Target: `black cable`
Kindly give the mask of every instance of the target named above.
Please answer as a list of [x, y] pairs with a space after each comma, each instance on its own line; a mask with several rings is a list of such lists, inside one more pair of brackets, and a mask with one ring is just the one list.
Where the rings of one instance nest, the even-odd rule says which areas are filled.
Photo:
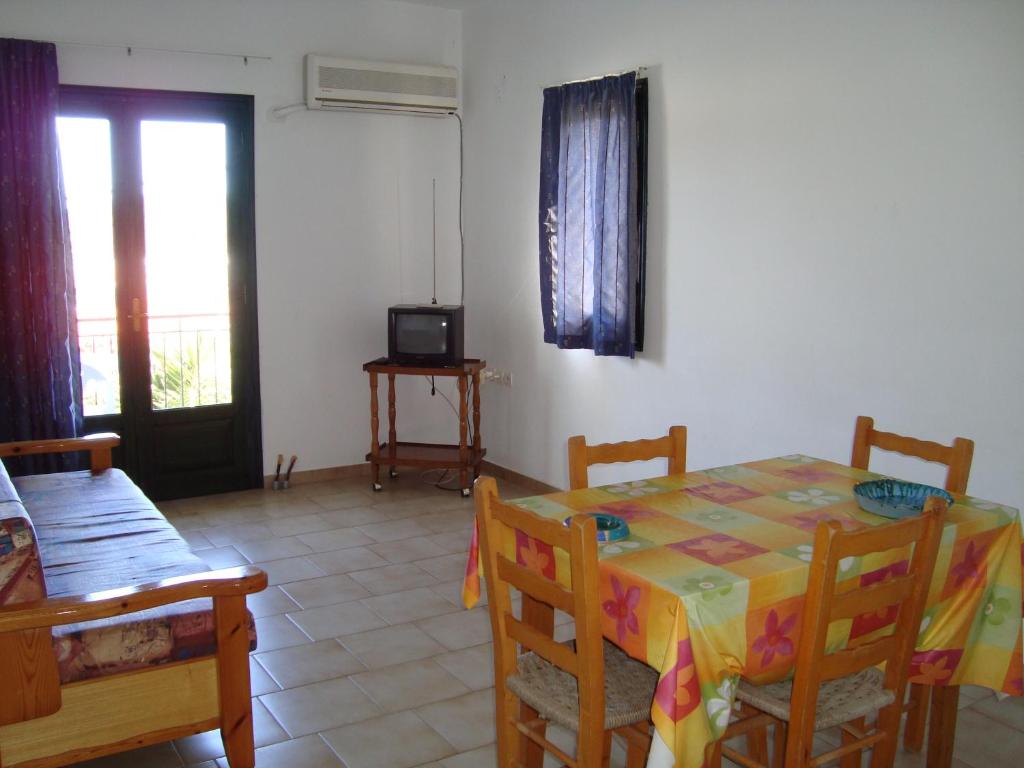
[[464, 172], [463, 168], [464, 162], [463, 156], [464, 152], [464, 131], [462, 117], [458, 112], [452, 113], [457, 120], [459, 125], [459, 223], [460, 245], [460, 262], [461, 282], [460, 305], [464, 305], [465, 301], [465, 250], [463, 220], [463, 200]]

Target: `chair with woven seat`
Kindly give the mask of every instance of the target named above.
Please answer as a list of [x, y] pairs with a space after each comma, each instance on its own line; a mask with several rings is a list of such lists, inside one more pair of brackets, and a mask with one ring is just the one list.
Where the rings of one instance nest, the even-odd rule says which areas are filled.
[[[776, 728], [772, 768], [812, 768], [839, 759], [843, 768], [859, 768], [862, 750], [872, 748], [871, 768], [886, 768], [893, 765], [907, 677], [940, 541], [947, 504], [940, 498], [930, 496], [921, 515], [899, 522], [846, 533], [837, 521], [820, 522], [817, 526], [793, 680], [758, 686], [741, 679], [735, 697], [751, 715], [731, 721], [719, 743], [710, 748], [710, 768], [720, 768], [721, 755], [750, 768], [761, 764], [721, 743], [727, 740], [772, 725]], [[836, 581], [840, 560], [913, 546], [906, 574], [895, 571], [890, 579], [864, 587], [854, 586], [839, 593]], [[830, 624], [893, 606], [897, 609], [891, 633], [838, 650], [826, 649]], [[814, 732], [839, 725], [842, 730], [842, 746], [815, 757], [812, 752]], [[869, 728], [867, 717], [877, 712], [877, 721]]]
[[687, 433], [686, 426], [671, 426], [668, 435], [660, 438], [588, 445], [583, 435], [570, 437], [568, 441], [568, 454], [570, 489], [574, 490], [589, 487], [588, 467], [592, 465], [652, 460], [658, 458], [668, 458], [668, 475], [685, 474]]
[[[893, 433], [876, 430], [872, 417], [859, 416], [856, 421], [855, 434], [851, 459], [851, 467], [868, 470], [871, 447], [945, 465], [948, 469], [944, 486], [947, 491], [954, 493], [966, 493], [974, 449], [974, 441], [961, 437], [955, 438], [950, 446]], [[920, 684], [911, 684], [909, 699], [904, 708], [908, 715], [904, 733], [904, 747], [909, 751], [920, 752], [923, 747], [931, 688]]]
[[[569, 527], [500, 501], [494, 478], [482, 477], [475, 483], [475, 498], [482, 562], [487, 583], [494, 644], [497, 741], [499, 768], [517, 768], [526, 763], [525, 752], [536, 747], [551, 753], [571, 768], [597, 768], [608, 764], [613, 731], [626, 739], [628, 768], [644, 766], [650, 744], [648, 725], [658, 675], [655, 670], [633, 659], [602, 638], [599, 608], [599, 584], [596, 525], [592, 517], [574, 517]], [[565, 612], [575, 618], [575, 642], [558, 644], [550, 635], [513, 616], [511, 587], [534, 600]], [[548, 722], [576, 732], [576, 757], [572, 757], [545, 737]], [[529, 538], [530, 558], [508, 557], [518, 534]], [[567, 589], [553, 579], [557, 567], [569, 575], [572, 587]], [[536, 713], [529, 721], [521, 717], [521, 712]]]

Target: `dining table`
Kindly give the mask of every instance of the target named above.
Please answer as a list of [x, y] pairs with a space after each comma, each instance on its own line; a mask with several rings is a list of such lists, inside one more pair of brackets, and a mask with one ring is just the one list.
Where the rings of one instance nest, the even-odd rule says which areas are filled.
[[[740, 677], [759, 685], [784, 679], [793, 674], [816, 526], [823, 521], [837, 521], [846, 531], [887, 524], [892, 521], [859, 508], [852, 488], [857, 484], [883, 475], [804, 455], [796, 454], [673, 475], [521, 498], [509, 502], [559, 522], [579, 513], [610, 513], [628, 522], [629, 537], [599, 545], [599, 572], [602, 631], [607, 640], [660, 672], [650, 711], [654, 727], [647, 768], [701, 768], [707, 747], [721, 737], [729, 721]], [[1024, 562], [1020, 513], [1014, 507], [958, 493], [949, 507], [908, 682], [931, 686], [932, 700], [927, 760], [928, 768], [949, 768], [952, 762], [959, 686], [970, 684], [1013, 696], [1024, 695], [1022, 633], [1022, 574]], [[840, 590], [866, 586], [906, 572], [910, 550], [901, 548], [841, 561], [838, 576]], [[517, 562], [569, 587], [566, 555], [518, 531], [502, 543]], [[830, 642], [837, 649], [865, 643], [891, 630], [896, 608], [879, 606], [877, 611], [834, 624]], [[463, 602], [470, 608], [480, 600], [479, 538], [474, 527], [463, 585]], [[549, 608], [524, 599], [523, 617], [548, 633], [553, 629]]]

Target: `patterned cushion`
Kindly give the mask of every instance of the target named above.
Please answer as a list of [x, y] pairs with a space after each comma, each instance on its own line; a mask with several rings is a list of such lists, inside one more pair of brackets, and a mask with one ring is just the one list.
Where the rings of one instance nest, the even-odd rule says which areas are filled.
[[46, 591], [38, 546], [31, 521], [15, 490], [5, 469], [0, 461], [0, 606], [41, 599], [46, 596]]
[[[126, 475], [116, 468], [93, 476], [89, 471], [18, 477], [14, 484], [35, 525], [48, 594], [52, 597], [70, 596], [207, 571], [206, 564], [190, 552], [188, 544]], [[113, 618], [54, 628], [54, 641], [62, 682], [66, 683], [214, 653], [216, 646], [211, 599], [204, 598], [172, 604]], [[250, 646], [255, 649], [255, 628], [249, 616]]]

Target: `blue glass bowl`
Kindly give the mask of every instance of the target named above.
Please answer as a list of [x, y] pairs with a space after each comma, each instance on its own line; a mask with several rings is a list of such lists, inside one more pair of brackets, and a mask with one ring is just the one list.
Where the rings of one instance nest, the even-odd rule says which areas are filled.
[[[619, 517], [604, 513], [582, 513], [595, 519], [597, 527], [597, 538], [599, 542], [610, 542], [622, 540], [629, 536], [629, 528], [627, 522]], [[564, 518], [563, 524], [568, 528], [574, 516]]]
[[953, 498], [947, 491], [931, 486], [887, 478], [859, 483], [852, 488], [860, 509], [891, 519], [901, 519], [915, 516], [921, 513], [926, 499], [930, 496], [942, 497], [948, 504], [953, 504]]

